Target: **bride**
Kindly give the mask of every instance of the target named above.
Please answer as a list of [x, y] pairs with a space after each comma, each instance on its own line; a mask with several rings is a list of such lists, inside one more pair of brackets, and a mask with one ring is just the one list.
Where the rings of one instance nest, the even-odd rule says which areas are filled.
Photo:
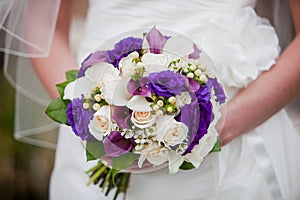
[[[147, 173], [133, 173], [128, 192], [126, 196], [127, 200], [142, 199], [250, 199], [300, 199], [300, 193], [298, 187], [300, 180], [300, 155], [295, 153], [300, 143], [300, 135], [293, 126], [283, 107], [295, 98], [300, 92], [300, 58], [298, 54], [300, 46], [300, 1], [290, 0], [291, 12], [294, 20], [296, 36], [279, 57], [279, 46], [277, 34], [267, 20], [258, 16], [254, 10], [256, 2], [252, 0], [220, 0], [174, 1], [168, 0], [136, 1], [115, 0], [111, 1], [90, 0], [85, 27], [85, 33], [76, 59], [72, 54], [69, 46], [68, 39], [70, 20], [70, 5], [68, 0], [62, 0], [49, 57], [31, 59], [33, 65], [46, 89], [54, 99], [57, 95], [54, 85], [64, 80], [64, 72], [75, 67], [92, 51], [104, 41], [119, 33], [155, 25], [159, 28], [172, 30], [183, 34], [189, 37], [205, 49], [210, 58], [214, 61], [225, 84], [228, 100], [226, 108], [226, 116], [220, 123], [224, 122], [224, 127], [219, 129], [222, 151], [208, 156], [197, 170], [189, 171], [182, 171], [174, 175], [168, 175], [167, 168]], [[105, 197], [97, 186], [85, 186], [88, 178], [84, 172], [95, 163], [85, 162], [85, 152], [79, 139], [74, 135], [69, 127], [61, 126], [57, 148], [55, 163], [52, 175], [50, 189], [50, 199], [111, 199], [111, 196]]]

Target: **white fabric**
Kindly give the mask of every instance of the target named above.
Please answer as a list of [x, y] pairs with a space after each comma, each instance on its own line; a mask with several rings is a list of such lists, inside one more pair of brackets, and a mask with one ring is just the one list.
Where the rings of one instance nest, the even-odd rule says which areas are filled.
[[51, 100], [34, 71], [30, 63], [28, 58], [35, 58], [48, 56], [56, 23], [57, 16], [59, 8], [60, 0], [1, 0], [0, 5], [0, 32], [2, 37], [0, 37], [0, 51], [5, 52], [4, 61], [4, 74], [8, 81], [16, 90], [16, 100], [14, 137], [18, 140], [32, 144], [54, 149], [56, 145], [57, 129], [58, 125], [50, 120], [44, 113], [47, 105]]
[[[140, 1], [136, 0], [130, 1], [120, 0], [108, 1], [90, 0], [90, 7], [88, 13], [84, 39], [78, 53], [78, 62], [82, 60], [101, 43], [115, 35], [135, 29], [155, 26], [162, 28], [176, 31], [190, 37], [206, 50], [215, 63], [226, 85], [227, 93], [229, 100], [242, 87], [258, 77], [261, 71], [269, 69], [279, 54], [278, 41], [274, 30], [264, 19], [258, 18], [253, 9], [254, 1], [234, 0], [216, 0], [180, 1], [164, 0]], [[180, 200], [189, 199], [250, 199], [300, 199], [300, 192], [297, 187], [300, 183], [300, 155], [295, 153], [300, 143], [300, 137], [292, 125], [284, 109], [255, 129], [239, 137], [224, 147], [220, 153], [213, 153], [208, 156], [197, 170], [189, 171], [182, 171], [177, 174], [170, 176], [166, 169], [144, 174], [132, 174], [127, 200], [144, 199], [176, 199]], [[84, 162], [85, 158], [84, 149], [79, 139], [75, 137], [70, 128], [61, 127], [60, 135], [53, 174], [51, 180], [50, 199], [56, 200], [65, 199], [111, 199], [112, 197], [105, 198], [96, 186], [86, 187], [87, 176], [83, 173], [93, 164]]]

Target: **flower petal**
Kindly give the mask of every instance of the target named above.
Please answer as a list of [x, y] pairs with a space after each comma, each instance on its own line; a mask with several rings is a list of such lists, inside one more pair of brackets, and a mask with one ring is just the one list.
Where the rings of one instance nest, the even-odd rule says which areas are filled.
[[184, 157], [181, 156], [177, 154], [174, 151], [170, 150], [168, 155], [169, 165], [169, 174], [176, 174], [174, 173], [178, 172], [179, 168], [182, 164], [184, 160]]
[[85, 76], [84, 75], [85, 70], [86, 70], [91, 66], [99, 62], [105, 62], [106, 60], [106, 51], [98, 51], [94, 53], [89, 55], [86, 59], [82, 62], [81, 67], [78, 72], [78, 78], [83, 77], [81, 76]]
[[86, 70], [85, 75], [85, 76], [89, 78], [93, 81], [97, 82], [98, 81], [103, 81], [104, 83], [104, 79], [105, 79], [109, 76], [118, 76], [119, 72], [118, 70], [113, 67], [114, 66], [108, 63], [106, 63], [102, 62], [95, 65], [94, 65]]
[[102, 90], [105, 99], [109, 104], [119, 106], [126, 106], [130, 97], [130, 95], [127, 90], [128, 79], [122, 79], [122, 80], [118, 80], [112, 81], [107, 84], [103, 87], [103, 92]]
[[151, 103], [147, 101], [145, 97], [141, 96], [133, 96], [128, 102], [127, 107], [132, 110], [134, 111], [141, 112], [146, 112], [151, 111], [151, 106], [150, 108]]
[[93, 87], [95, 83], [89, 79], [85, 77], [81, 77], [72, 82], [67, 85], [64, 91], [64, 95], [63, 99], [67, 99], [74, 100], [72, 99], [77, 98], [81, 97], [82, 94], [89, 93], [91, 92]]
[[169, 38], [163, 35], [162, 34], [156, 27], [153, 27], [148, 33], [146, 37], [147, 40], [149, 44], [151, 54], [152, 53], [159, 54], [161, 53], [163, 48], [165, 44]]
[[111, 157], [117, 157], [124, 154], [128, 152], [133, 148], [134, 144], [135, 143], [128, 139], [126, 139], [122, 136], [120, 132], [116, 131], [112, 131], [104, 141], [104, 148], [107, 155]]

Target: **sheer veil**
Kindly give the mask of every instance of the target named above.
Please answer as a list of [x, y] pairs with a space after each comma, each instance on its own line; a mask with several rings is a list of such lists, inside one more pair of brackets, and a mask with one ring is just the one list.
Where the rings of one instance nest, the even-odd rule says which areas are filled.
[[[5, 52], [4, 61], [4, 73], [7, 79], [16, 90], [15, 109], [15, 120], [14, 135], [17, 140], [23, 141], [32, 144], [55, 149], [58, 124], [54, 123], [46, 116], [45, 111], [47, 105], [51, 100], [43, 88], [30, 63], [29, 58], [44, 57], [48, 55], [55, 27], [60, 1], [61, 0], [0, 0], [0, 29], [1, 33], [0, 42], [0, 51]], [[280, 40], [281, 47], [285, 48], [291, 40], [293, 36], [293, 27], [288, 4], [286, 0], [257, 0], [257, 11], [263, 16], [268, 18], [273, 24], [276, 30]], [[300, 97], [297, 103], [293, 103], [288, 106], [289, 113], [300, 131]]]
[[54, 32], [58, 12], [59, 8], [60, 0], [1, 0], [0, 5], [0, 25], [1, 33], [0, 50], [4, 52], [4, 73], [6, 78], [16, 90], [15, 103], [15, 118], [14, 135], [17, 140], [23, 141], [32, 144], [51, 148], [55, 148], [56, 140], [56, 130], [58, 125], [49, 120], [45, 114], [45, 109], [50, 100], [50, 98], [43, 88], [30, 63], [29, 58], [44, 57], [48, 55]]

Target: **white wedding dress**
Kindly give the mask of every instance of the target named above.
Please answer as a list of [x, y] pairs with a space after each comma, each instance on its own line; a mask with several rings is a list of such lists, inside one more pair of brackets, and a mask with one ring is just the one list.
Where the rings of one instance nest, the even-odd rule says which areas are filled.
[[[183, 34], [191, 38], [204, 48], [216, 65], [226, 88], [229, 101], [240, 88], [244, 87], [253, 80], [264, 70], [268, 70], [274, 63], [279, 53], [278, 40], [274, 30], [265, 20], [257, 16], [253, 8], [256, 2], [250, 0], [194, 0], [190, 1], [154, 0], [114, 0], [110, 1], [90, 0], [84, 36], [81, 47], [78, 52], [78, 61], [81, 61], [100, 44], [115, 35], [128, 31], [146, 27], [151, 28], [154, 24], [160, 29], [169, 29]], [[188, 171], [181, 171], [174, 175], [168, 175], [168, 169], [163, 169], [147, 173], [138, 173], [132, 174], [126, 200], [146, 200], [161, 199], [184, 200], [217, 199], [225, 200], [240, 199], [246, 200], [265, 199], [300, 199], [300, 191], [298, 187], [300, 183], [300, 156], [297, 152], [300, 141], [300, 136], [293, 127], [285, 111], [282, 110], [257, 128], [239, 137], [224, 147], [220, 153], [212, 153], [205, 158], [199, 169]], [[61, 200], [65, 199], [80, 200], [112, 199], [112, 196], [105, 197], [97, 186], [87, 186], [88, 177], [84, 172], [96, 162], [85, 162], [85, 151], [80, 139], [75, 136], [69, 127], [61, 126], [56, 155], [55, 164], [51, 179], [50, 196], [51, 200]]]

